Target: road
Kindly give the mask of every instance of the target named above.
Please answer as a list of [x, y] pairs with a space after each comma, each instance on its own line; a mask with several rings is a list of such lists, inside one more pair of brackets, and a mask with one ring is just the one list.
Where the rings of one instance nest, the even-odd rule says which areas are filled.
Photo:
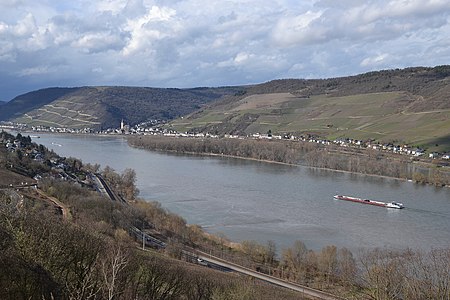
[[98, 188], [100, 193], [106, 196], [113, 201], [119, 201], [125, 204], [128, 204], [124, 198], [119, 195], [116, 194], [108, 185], [108, 184], [103, 178], [100, 174], [91, 174]]
[[[308, 296], [324, 300], [340, 300], [345, 299], [340, 297], [304, 286], [282, 280], [278, 278], [257, 272], [247, 268], [220, 259], [199, 251], [196, 251], [197, 258], [203, 260], [204, 262], [216, 265], [216, 269], [231, 270], [243, 274], [283, 287], [296, 291]], [[98, 174], [91, 174], [96, 182], [100, 192], [114, 201], [118, 200], [122, 200], [117, 198], [108, 186], [104, 179]], [[64, 218], [70, 218], [70, 214], [68, 210], [58, 199], [49, 196], [40, 190], [36, 189], [39, 194], [52, 202], [61, 209]], [[157, 239], [152, 237], [149, 235], [145, 235], [145, 242], [157, 248], [165, 248], [166, 244]], [[132, 231], [138, 238], [142, 238], [142, 232], [133, 226]]]
[[296, 291], [308, 296], [314, 297], [318, 299], [329, 300], [341, 300], [345, 299], [325, 292], [282, 280], [275, 277], [260, 273], [244, 267], [228, 262], [216, 257], [214, 257], [202, 252], [198, 252], [198, 257], [204, 261], [212, 263], [232, 270], [239, 273], [251, 276], [258, 279], [283, 287]]
[[91, 173], [91, 177], [93, 180], [95, 184], [95, 185], [100, 193], [101, 194], [106, 197], [113, 201], [115, 200], [114, 195], [113, 196], [109, 189], [107, 190], [104, 184], [103, 185], [104, 181], [101, 181], [99, 177], [95, 174]]

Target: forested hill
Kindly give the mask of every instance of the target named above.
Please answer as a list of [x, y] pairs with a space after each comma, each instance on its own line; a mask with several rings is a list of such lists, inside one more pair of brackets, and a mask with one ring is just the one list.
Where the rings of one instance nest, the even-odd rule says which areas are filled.
[[2, 106], [0, 113], [0, 120], [9, 120], [32, 125], [42, 125], [59, 127], [80, 128], [88, 127], [93, 128], [99, 128], [118, 127], [122, 118], [128, 124], [135, 124], [154, 119], [170, 120], [190, 113], [200, 108], [205, 104], [228, 94], [234, 94], [240, 89], [236, 88], [210, 88], [172, 89], [137, 87], [80, 87], [78, 88], [49, 88], [31, 92], [19, 96]]
[[0, 120], [6, 120], [15, 118], [20, 117], [24, 114], [33, 110], [33, 109], [37, 109], [62, 97], [67, 94], [71, 93], [77, 90], [76, 88], [46, 88], [48, 89], [43, 89], [17, 96], [17, 97], [7, 103], [1, 102], [0, 103], [4, 104], [0, 113]]
[[212, 103], [208, 107], [179, 120], [172, 122], [173, 127], [179, 131], [206, 132], [221, 134], [246, 134], [271, 132], [275, 134], [291, 133], [296, 134], [310, 134], [331, 139], [342, 137], [358, 139], [373, 139], [386, 142], [403, 142], [419, 145], [441, 145], [446, 143], [446, 148], [450, 148], [450, 66], [440, 66], [432, 68], [421, 67], [379, 71], [349, 77], [322, 79], [283, 79], [246, 87], [242, 93]]
[[221, 134], [284, 133], [317, 135], [331, 139], [341, 137], [360, 139], [374, 139], [378, 141], [413, 144], [419, 146], [439, 145], [438, 151], [450, 149], [450, 66], [439, 66], [432, 68], [419, 67], [371, 72], [354, 76], [324, 79], [282, 79], [249, 86], [210, 88], [170, 89], [139, 87], [103, 87], [49, 88], [24, 94], [1, 106], [0, 120], [8, 120], [35, 125], [76, 128], [117, 128], [122, 120], [131, 125], [154, 119], [175, 120], [171, 124], [177, 131], [206, 132]]

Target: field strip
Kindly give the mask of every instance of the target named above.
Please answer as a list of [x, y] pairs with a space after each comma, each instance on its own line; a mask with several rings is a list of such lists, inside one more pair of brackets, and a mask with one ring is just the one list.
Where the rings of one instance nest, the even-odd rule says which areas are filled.
[[342, 118], [353, 119], [370, 118], [380, 117], [381, 116], [371, 115], [366, 115], [364, 116], [348, 116], [336, 117], [332, 116], [328, 117], [324, 117], [308, 118], [304, 120], [308, 120], [311, 121], [320, 120], [330, 120], [330, 121], [337, 118], [344, 119]]
[[41, 108], [37, 110], [43, 111], [47, 113], [54, 114], [62, 118], [67, 118], [73, 121], [76, 121], [84, 123], [93, 124], [100, 124], [100, 122], [96, 122], [83, 120], [76, 118], [75, 118], [68, 116], [61, 115], [61, 114], [57, 112], [49, 111], [47, 109], [43, 109]]
[[419, 112], [408, 112], [402, 111], [401, 114], [406, 115], [412, 115], [429, 114], [445, 112], [450, 112], [450, 109], [442, 109], [440, 110], [429, 111]]
[[280, 124], [281, 123], [277, 123], [263, 122], [259, 122], [259, 125], [269, 125], [276, 126]]
[[59, 123], [45, 120], [35, 119], [35, 122], [40, 122], [47, 123], [59, 126], [60, 127], [64, 127], [64, 125], [60, 124]]
[[176, 124], [177, 126], [180, 125], [192, 125], [192, 122], [181, 122], [183, 123], [178, 122], [173, 124]]
[[79, 115], [90, 117], [96, 119], [98, 118], [89, 114], [82, 113], [78, 111], [73, 110], [65, 107], [56, 106], [49, 104], [48, 105], [44, 105], [44, 106], [48, 106], [54, 109], [63, 109], [69, 112], [75, 113]]
[[[34, 119], [34, 122], [38, 122], [52, 124], [56, 126], [57, 127], [66, 127], [68, 126], [52, 121], [51, 121], [40, 119], [36, 118], [38, 119]], [[84, 124], [76, 124], [76, 123], [70, 126], [76, 127], [81, 126], [81, 127], [86, 125]]]
[[374, 124], [372, 121], [371, 123], [367, 123], [355, 128], [355, 130], [361, 130], [361, 132], [363, 128], [368, 127]]
[[389, 134], [387, 133], [380, 132], [374, 131], [362, 130], [360, 129], [359, 131], [367, 133], [377, 134], [380, 135], [384, 135], [382, 136]]
[[353, 119], [367, 118], [371, 118], [378, 117], [380, 116], [368, 115], [366, 116], [349, 116], [346, 118]]

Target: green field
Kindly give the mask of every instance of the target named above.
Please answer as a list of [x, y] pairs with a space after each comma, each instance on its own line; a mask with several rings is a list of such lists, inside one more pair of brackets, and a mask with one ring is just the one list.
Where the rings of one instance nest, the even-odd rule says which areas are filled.
[[186, 131], [201, 128], [205, 131], [214, 130], [221, 132], [221, 129], [242, 128], [246, 114], [254, 116], [254, 120], [245, 126], [240, 134], [265, 133], [270, 130], [274, 133], [316, 134], [325, 138], [332, 139], [340, 137], [346, 137], [360, 139], [374, 139], [384, 142], [406, 143], [412, 145], [423, 146], [433, 150], [450, 150], [450, 109], [446, 109], [415, 111], [409, 109], [419, 98], [405, 92], [386, 92], [337, 97], [333, 97], [326, 95], [319, 95], [306, 98], [294, 97], [288, 93], [253, 95], [224, 106], [217, 106], [182, 120], [178, 119], [170, 124], [179, 131]]

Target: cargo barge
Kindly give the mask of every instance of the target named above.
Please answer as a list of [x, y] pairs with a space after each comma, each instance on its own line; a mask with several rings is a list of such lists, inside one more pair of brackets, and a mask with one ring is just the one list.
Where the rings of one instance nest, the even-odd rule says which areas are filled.
[[398, 202], [384, 202], [366, 199], [359, 198], [355, 197], [340, 195], [336, 195], [335, 194], [334, 199], [348, 201], [365, 204], [383, 207], [390, 208], [400, 209], [404, 208], [403, 204]]

